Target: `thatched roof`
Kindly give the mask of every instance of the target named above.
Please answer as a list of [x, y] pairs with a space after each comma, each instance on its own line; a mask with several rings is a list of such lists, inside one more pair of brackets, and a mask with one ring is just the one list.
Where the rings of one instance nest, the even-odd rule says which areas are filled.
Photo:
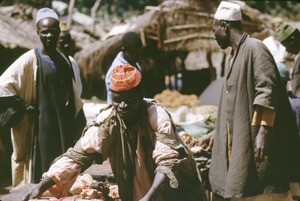
[[[218, 51], [220, 50], [214, 39], [214, 36], [212, 32], [212, 27], [213, 15], [219, 3], [218, 1], [209, 1], [183, 0], [181, 1], [167, 0], [157, 7], [146, 7], [146, 11], [149, 10], [156, 11], [156, 16], [149, 26], [146, 27], [145, 32], [146, 37], [157, 40], [158, 47], [166, 51], [195, 51], [201, 49], [209, 51]], [[262, 14], [257, 10], [251, 8], [241, 1], [234, 1], [241, 5], [243, 16], [243, 26], [245, 31], [251, 35], [258, 38], [264, 38], [264, 35], [268, 33], [269, 26], [266, 26], [271, 17]]]
[[0, 44], [4, 47], [8, 49], [13, 49], [17, 48], [26, 49], [31, 49], [35, 47], [39, 44], [39, 39], [36, 34], [36, 27], [33, 18], [37, 10], [31, 7], [17, 4], [17, 5], [6, 7], [2, 7], [0, 10]]
[[[74, 22], [71, 32], [76, 45], [76, 51], [75, 58], [78, 62], [81, 71], [83, 82], [89, 85], [92, 80], [97, 79], [97, 83], [103, 82], [103, 78], [113, 59], [121, 47], [121, 38], [124, 33], [128, 31], [134, 31], [140, 33], [141, 37], [146, 49], [150, 49], [149, 54], [159, 56], [163, 52], [187, 52], [199, 50], [216, 51], [220, 51], [212, 32], [212, 25], [213, 15], [220, 1], [178, 0], [166, 0], [157, 7], [146, 7], [143, 14], [134, 18], [134, 20], [129, 20], [125, 23], [111, 28], [111, 32], [107, 33], [102, 29], [101, 25], [97, 24], [97, 33], [91, 33], [90, 26], [84, 26], [77, 20], [76, 16], [72, 16]], [[36, 34], [34, 19], [37, 10], [28, 6], [14, 4], [13, 6], [0, 8], [0, 46], [9, 49], [29, 49], [37, 47], [40, 42]], [[266, 37], [269, 33], [271, 23], [270, 22], [271, 17], [260, 13], [260, 12], [247, 6], [244, 2], [236, 1], [242, 6], [244, 30], [254, 37], [262, 39]], [[153, 58], [149, 58], [148, 63], [153, 63]]]
[[[107, 60], [106, 58], [116, 54], [116, 48], [110, 48], [110, 46], [117, 47], [121, 46], [121, 35], [128, 31], [135, 31], [141, 34], [141, 37], [147, 48], [147, 42], [153, 41], [157, 44], [157, 48], [163, 51], [195, 51], [201, 49], [209, 51], [221, 51], [215, 41], [212, 29], [213, 14], [218, 6], [218, 1], [174, 0], [165, 0], [160, 6], [154, 7], [146, 6], [144, 14], [138, 16], [135, 20], [122, 25], [116, 25], [107, 35], [103, 37], [104, 41], [95, 43], [91, 49], [91, 47], [85, 48], [76, 54], [76, 58], [79, 60], [79, 64], [89, 69], [95, 68], [97, 72], [101, 71], [99, 68], [106, 70], [110, 66], [106, 66]], [[258, 11], [249, 7], [244, 2], [234, 1], [241, 5], [244, 19], [243, 24], [246, 32], [259, 38], [263, 38], [262, 33], [268, 33], [269, 29], [267, 25], [271, 17], [262, 14]], [[118, 37], [115, 39], [109, 39], [107, 42], [106, 38], [111, 38]], [[94, 66], [95, 62], [98, 65]], [[103, 50], [104, 46], [106, 50]]]
[[[121, 45], [121, 38], [124, 33], [128, 31], [134, 31], [140, 34], [146, 49], [151, 46], [152, 55], [161, 54], [160, 52], [189, 52], [198, 50], [215, 51], [221, 51], [215, 40], [212, 30], [213, 15], [219, 3], [218, 1], [177, 0], [167, 0], [156, 7], [146, 7], [144, 13], [133, 20], [121, 25], [115, 25], [106, 36], [102, 37], [103, 41], [95, 42], [92, 47], [85, 48], [75, 54], [75, 56], [82, 71], [83, 79], [92, 79], [96, 76], [99, 82], [103, 82], [103, 78], [113, 59], [120, 49]], [[258, 11], [247, 6], [244, 2], [235, 1], [241, 5], [243, 14], [243, 23], [245, 31], [254, 36], [263, 39], [269, 32], [268, 22], [272, 17], [263, 15]], [[155, 48], [153, 50], [153, 44], [155, 44]]]

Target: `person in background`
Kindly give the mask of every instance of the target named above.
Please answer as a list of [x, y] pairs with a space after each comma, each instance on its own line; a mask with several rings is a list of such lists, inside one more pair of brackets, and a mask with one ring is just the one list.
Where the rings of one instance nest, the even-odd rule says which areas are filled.
[[42, 44], [40, 47], [28, 51], [18, 58], [0, 77], [0, 102], [5, 102], [6, 104], [1, 104], [0, 113], [0, 123], [5, 126], [11, 127], [13, 149], [13, 153], [11, 158], [12, 164], [12, 183], [13, 187], [19, 187], [27, 183], [38, 182], [43, 172], [47, 170], [54, 159], [73, 145], [79, 138], [83, 129], [76, 121], [83, 105], [82, 101], [75, 89], [76, 88], [72, 69], [68, 61], [63, 54], [57, 50], [57, 44], [60, 32], [58, 15], [51, 9], [47, 8], [43, 8], [37, 11], [36, 22], [37, 34]]
[[82, 92], [82, 83], [80, 75], [80, 71], [77, 63], [71, 55], [72, 49], [74, 44], [70, 33], [70, 30], [67, 28], [66, 23], [61, 21], [60, 24], [60, 30], [61, 30], [58, 42], [58, 47], [59, 51], [63, 53], [71, 63], [73, 69], [74, 77], [75, 75], [75, 80], [78, 91], [79, 96], [81, 96]]
[[300, 97], [300, 44], [300, 34], [299, 29], [291, 25], [284, 23], [276, 30], [275, 36], [281, 43], [286, 49], [286, 51], [290, 53], [295, 55], [294, 64], [292, 70], [291, 78], [291, 82], [292, 94], [297, 97]]
[[[294, 96], [289, 90], [288, 95], [289, 101], [293, 110], [293, 111], [296, 116], [296, 121], [298, 129], [297, 130], [297, 135], [300, 136], [300, 97], [298, 97]], [[290, 81], [290, 77], [288, 68], [283, 64], [282, 64], [278, 66], [278, 68], [281, 78], [281, 80], [283, 87], [286, 87], [288, 81]]]
[[[289, 140], [288, 144], [289, 144], [288, 150], [289, 152], [287, 156], [289, 160], [289, 164], [290, 168], [289, 172], [290, 176], [290, 182], [291, 194], [294, 200], [300, 200], [300, 175], [299, 171], [300, 167], [300, 156], [299, 158], [300, 152], [300, 98], [294, 96], [289, 90], [288, 95], [288, 100], [286, 104], [286, 108], [285, 112], [286, 112], [289, 124], [288, 130], [288, 134], [290, 134]], [[284, 64], [280, 63], [278, 66], [278, 68], [283, 88], [287, 88], [287, 84], [290, 79], [289, 72], [288, 68]]]
[[274, 60], [275, 60], [276, 64], [281, 63], [282, 63], [285, 61], [286, 53], [285, 47], [276, 39], [275, 35], [275, 31], [283, 22], [282, 18], [278, 17], [276, 17], [271, 19], [272, 28], [271, 32], [272, 31], [271, 35], [263, 40], [263, 42], [270, 51], [273, 56]]
[[[75, 85], [77, 90], [74, 89], [74, 93], [75, 91], [77, 92], [79, 97], [81, 97], [82, 93], [82, 83], [80, 75], [80, 70], [76, 61], [71, 55], [72, 50], [74, 43], [72, 39], [71, 34], [69, 29], [67, 29], [66, 23], [61, 21], [59, 25], [61, 30], [60, 32], [59, 39], [57, 45], [59, 51], [64, 55], [71, 65], [74, 77]], [[76, 118], [75, 121], [77, 124], [78, 128], [81, 128], [80, 132], [83, 129], [87, 121], [82, 108], [78, 113]]]
[[143, 51], [143, 47], [142, 42], [139, 35], [137, 33], [133, 32], [126, 32], [122, 38], [122, 49], [117, 55], [107, 72], [105, 77], [105, 81], [107, 94], [107, 100], [108, 104], [112, 103], [112, 98], [110, 90], [110, 81], [111, 75], [115, 67], [119, 65], [126, 64], [130, 64], [130, 65], [135, 67], [141, 72], [142, 70], [138, 62], [139, 62], [142, 56]]
[[[111, 75], [110, 87], [112, 94], [112, 104], [100, 112], [95, 123], [86, 127], [81, 138], [74, 147], [70, 149], [57, 160], [44, 175], [40, 183], [30, 192], [24, 197], [24, 201], [31, 199], [40, 197], [45, 190], [49, 189], [52, 194], [59, 198], [67, 195], [70, 188], [81, 171], [88, 167], [96, 160], [104, 161], [109, 158], [112, 169], [118, 185], [119, 193], [121, 200], [132, 201], [164, 200], [169, 201], [181, 200], [196, 201], [205, 201], [206, 199], [199, 176], [199, 172], [193, 157], [190, 151], [180, 139], [170, 115], [163, 106], [153, 101], [144, 99], [141, 73], [134, 67], [127, 64], [116, 66]], [[55, 184], [55, 188], [49, 188]]]
[[288, 99], [285, 91], [281, 86], [279, 73], [274, 60], [270, 52], [262, 42], [249, 36], [242, 28], [242, 17], [241, 8], [238, 4], [230, 2], [222, 1], [219, 6], [214, 16], [213, 27], [213, 31], [217, 42], [223, 50], [230, 46], [232, 48], [229, 60], [229, 68], [225, 76], [218, 112], [216, 128], [213, 132], [214, 139], [212, 151], [211, 164], [209, 174], [209, 178], [213, 194], [213, 200], [262, 200], [266, 201], [275, 199], [284, 201], [292, 199], [289, 190], [288, 160], [287, 157], [288, 137], [286, 130], [288, 123], [285, 117], [285, 107], [282, 103]]

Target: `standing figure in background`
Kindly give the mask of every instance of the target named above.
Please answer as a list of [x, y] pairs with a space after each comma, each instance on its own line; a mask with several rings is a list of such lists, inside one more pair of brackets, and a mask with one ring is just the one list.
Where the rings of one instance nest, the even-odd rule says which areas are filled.
[[138, 62], [139, 62], [142, 56], [143, 51], [143, 47], [142, 42], [139, 35], [137, 33], [133, 32], [126, 32], [122, 38], [122, 51], [119, 52], [108, 70], [105, 77], [105, 81], [107, 94], [107, 101], [109, 104], [112, 103], [112, 96], [110, 90], [110, 83], [111, 75], [115, 67], [119, 65], [126, 64], [131, 64], [129, 65], [136, 67], [141, 73], [142, 69]]
[[213, 30], [217, 42], [223, 50], [230, 46], [232, 48], [229, 61], [229, 68], [225, 76], [218, 112], [216, 128], [214, 132], [214, 139], [209, 177], [212, 190], [214, 194], [214, 200], [227, 200], [231, 199], [242, 200], [262, 200], [267, 201], [279, 197], [281, 201], [292, 199], [289, 190], [288, 166], [287, 157], [288, 137], [286, 129], [288, 127], [288, 123], [285, 117], [285, 107], [282, 103], [287, 101], [287, 95], [281, 86], [279, 73], [274, 60], [270, 52], [262, 42], [256, 39], [250, 37], [242, 30], [242, 15], [240, 6], [235, 3], [222, 1], [219, 6], [214, 16], [213, 26]]
[[[60, 52], [64, 55], [71, 65], [74, 76], [74, 79], [77, 91], [75, 90], [73, 91], [79, 94], [75, 95], [81, 97], [82, 93], [82, 83], [80, 75], [80, 70], [76, 61], [71, 55], [73, 46], [74, 46], [74, 42], [71, 36], [70, 30], [66, 28], [66, 23], [64, 22], [60, 22], [60, 32], [59, 39], [57, 45], [58, 48]], [[85, 126], [87, 121], [82, 108], [78, 113], [75, 120], [76, 124], [79, 129], [77, 132], [81, 132], [81, 131]]]
[[0, 78], [0, 101], [6, 101], [6, 108], [1, 108], [0, 121], [5, 121], [12, 129], [12, 135], [13, 153], [11, 158], [12, 164], [12, 184], [14, 187], [22, 185], [26, 183], [38, 182], [43, 172], [47, 170], [54, 159], [73, 145], [79, 138], [83, 129], [76, 121], [79, 113], [82, 109], [83, 104], [81, 99], [77, 92], [72, 68], [69, 62], [64, 55], [57, 50], [57, 43], [60, 35], [59, 20], [58, 15], [51, 9], [47, 8], [43, 8], [37, 11], [36, 21], [37, 33], [42, 43], [41, 47], [30, 50], [21, 56], [4, 72]]
[[58, 42], [58, 47], [59, 51], [63, 53], [71, 63], [73, 71], [75, 78], [76, 85], [78, 92], [79, 96], [81, 96], [82, 92], [82, 83], [80, 75], [80, 71], [77, 63], [73, 57], [71, 55], [72, 50], [74, 42], [73, 41], [69, 29], [67, 29], [66, 24], [65, 22], [60, 22], [60, 30], [61, 30]]
[[295, 55], [294, 64], [292, 69], [291, 84], [292, 92], [294, 96], [299, 97], [300, 97], [300, 44], [300, 34], [299, 29], [291, 25], [287, 24], [282, 24], [276, 31], [276, 37], [286, 49], [286, 51], [290, 53]]
[[275, 60], [276, 64], [285, 62], [284, 61], [286, 56], [286, 51], [284, 46], [276, 39], [275, 34], [276, 29], [280, 26], [283, 22], [282, 18], [276, 17], [272, 19], [271, 18], [272, 28], [271, 32], [272, 31], [271, 35], [263, 40], [263, 42], [267, 47], [270, 51], [273, 56], [274, 60]]

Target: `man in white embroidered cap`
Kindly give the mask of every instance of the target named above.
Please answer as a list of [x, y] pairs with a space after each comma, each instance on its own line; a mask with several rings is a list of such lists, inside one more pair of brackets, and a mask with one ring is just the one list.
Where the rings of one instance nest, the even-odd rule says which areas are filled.
[[[81, 132], [85, 125], [84, 116], [79, 117], [80, 111], [83, 105], [79, 95], [75, 90], [75, 85], [73, 72], [67, 59], [56, 48], [60, 32], [58, 15], [51, 9], [47, 8], [43, 8], [37, 11], [36, 21], [37, 33], [42, 43], [40, 47], [30, 50], [18, 58], [0, 77], [0, 101], [6, 101], [5, 107], [0, 109], [0, 121], [2, 125], [12, 128], [12, 141], [13, 145], [12, 166], [12, 183], [14, 187], [19, 187], [27, 183], [38, 182], [43, 172], [47, 170], [54, 159], [73, 145], [79, 139]], [[6, 114], [9, 123], [4, 122], [1, 114]]]
[[[290, 108], [286, 94], [280, 83], [280, 78], [276, 65], [272, 56], [268, 50], [262, 42], [256, 39], [252, 38], [242, 30], [242, 17], [241, 8], [238, 4], [230, 2], [222, 1], [219, 6], [214, 16], [213, 26], [213, 30], [217, 42], [222, 49], [231, 47], [231, 53], [228, 68], [225, 77], [218, 114], [216, 130], [213, 131], [214, 139], [209, 177], [215, 200], [273, 200], [276, 196], [280, 196], [280, 200], [291, 200], [291, 196], [287, 193], [289, 190], [289, 179], [286, 155], [287, 155], [288, 124], [285, 111]], [[207, 142], [203, 139], [203, 145]]]

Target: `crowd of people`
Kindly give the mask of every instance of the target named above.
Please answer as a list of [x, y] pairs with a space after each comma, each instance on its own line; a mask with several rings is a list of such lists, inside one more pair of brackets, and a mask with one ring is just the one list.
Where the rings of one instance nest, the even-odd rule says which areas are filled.
[[[131, 32], [124, 34], [122, 41], [122, 47], [108, 71], [105, 79], [107, 91], [107, 107], [103, 108], [93, 123], [87, 125], [82, 108], [83, 104], [81, 97], [82, 87], [79, 70], [76, 61], [71, 57], [72, 39], [70, 32], [52, 9], [42, 8], [37, 12], [36, 21], [37, 33], [42, 45], [25, 53], [14, 62], [0, 77], [0, 101], [8, 103], [0, 107], [0, 120], [1, 126], [11, 127], [13, 148], [12, 163], [12, 183], [15, 188], [30, 183], [37, 183], [34, 188], [24, 196], [23, 201], [40, 197], [48, 189], [57, 199], [66, 196], [79, 174], [94, 163], [101, 163], [108, 158], [117, 183], [121, 200], [128, 201], [166, 200], [171, 201], [206, 201], [207, 197], [201, 180], [201, 176], [191, 151], [182, 141], [170, 114], [159, 102], [144, 97], [142, 70], [138, 63], [142, 55], [142, 43], [138, 34]], [[298, 29], [283, 22], [277, 27], [272, 40], [276, 40], [291, 54], [296, 54], [291, 76], [288, 69], [282, 63], [282, 59], [274, 59], [272, 52], [262, 41], [251, 37], [242, 30], [242, 10], [237, 3], [222, 1], [215, 12], [212, 31], [219, 46], [223, 49], [230, 47], [231, 51], [225, 76], [218, 111], [216, 129], [201, 139], [202, 146], [212, 148], [212, 153], [209, 180], [214, 201], [230, 200], [245, 201], [259, 200], [264, 201], [300, 200], [300, 143], [299, 139], [300, 117], [300, 49], [299, 45], [300, 33]], [[287, 84], [290, 79], [292, 91], [288, 91]]]

